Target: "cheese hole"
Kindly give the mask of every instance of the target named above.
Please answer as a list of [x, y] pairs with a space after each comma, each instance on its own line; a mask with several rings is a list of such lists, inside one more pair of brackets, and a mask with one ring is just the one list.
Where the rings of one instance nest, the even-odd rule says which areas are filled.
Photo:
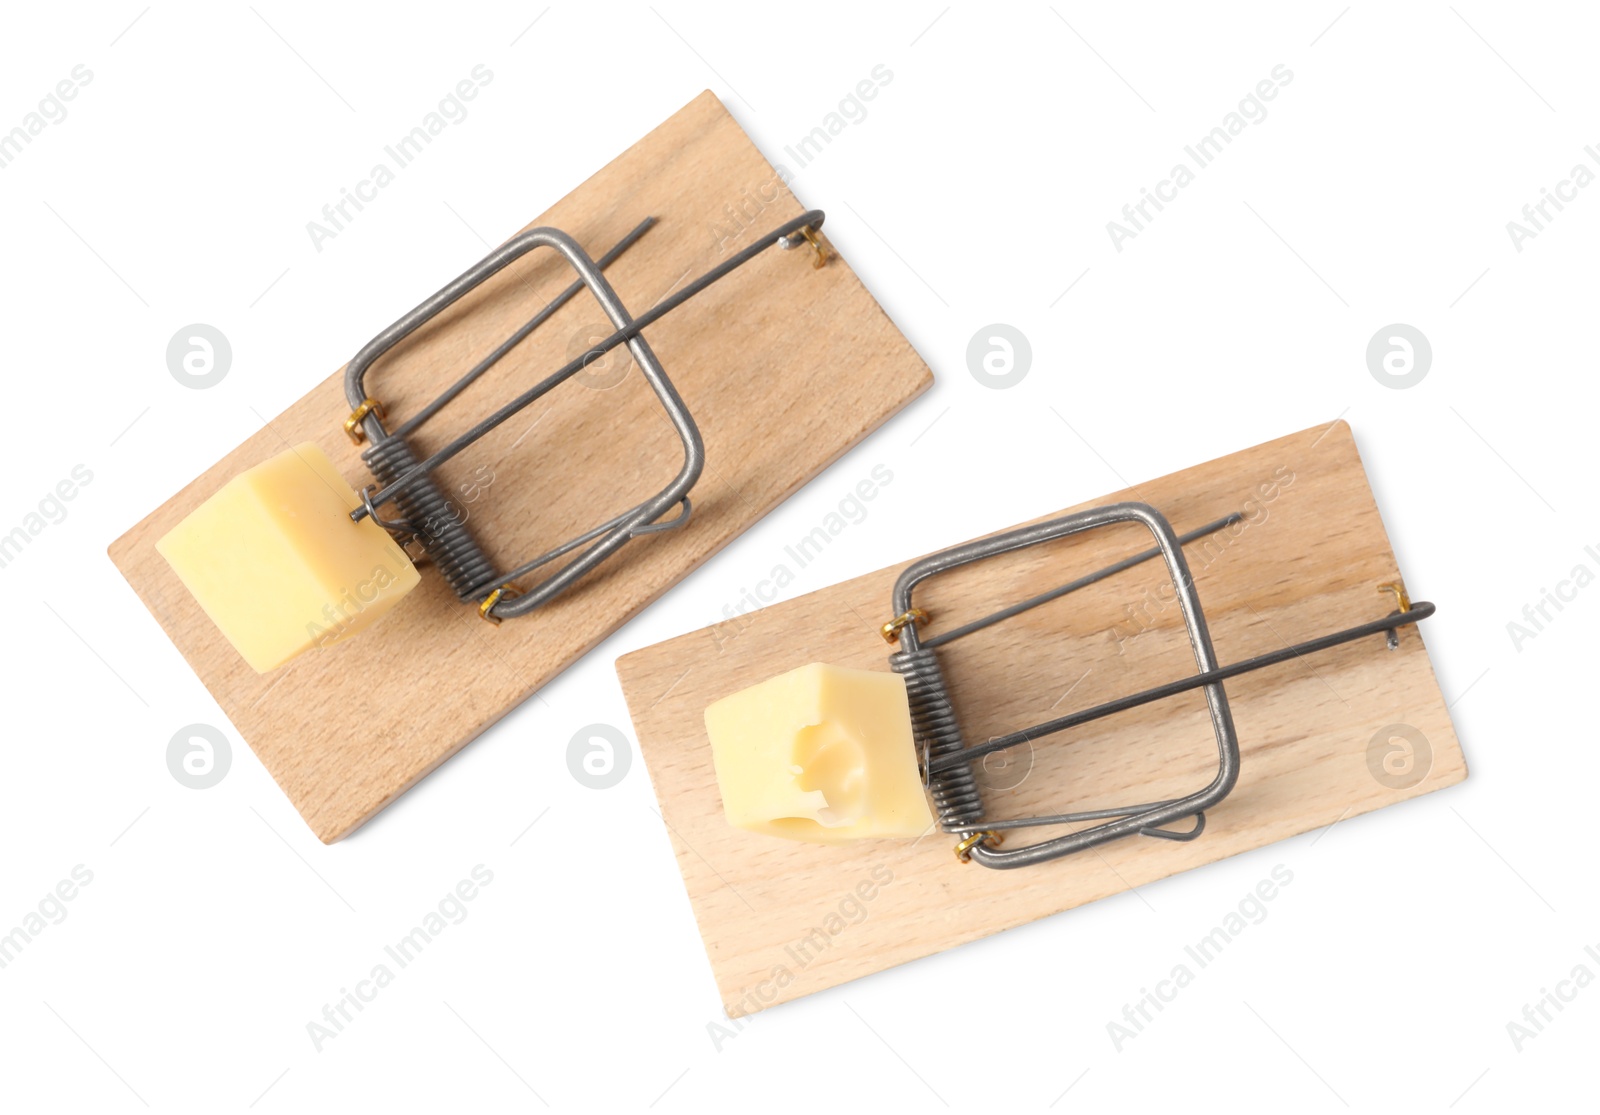
[[817, 724], [801, 729], [796, 738], [794, 753], [800, 772], [796, 776], [796, 783], [803, 792], [820, 793], [825, 803], [816, 813], [816, 822], [825, 828], [847, 827], [859, 821], [865, 812], [866, 796], [866, 753], [859, 743], [845, 734], [834, 724]]

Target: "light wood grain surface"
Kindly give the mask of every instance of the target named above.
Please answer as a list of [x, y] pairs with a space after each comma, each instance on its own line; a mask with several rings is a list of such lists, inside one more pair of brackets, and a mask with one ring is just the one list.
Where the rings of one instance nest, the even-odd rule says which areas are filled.
[[[770, 1006], [1462, 780], [1466, 766], [1418, 627], [1403, 628], [1395, 651], [1379, 636], [1226, 682], [1242, 750], [1242, 777], [1194, 843], [1132, 838], [1033, 868], [1002, 872], [956, 863], [950, 838], [936, 832], [916, 842], [875, 841], [844, 848], [817, 847], [736, 830], [725, 823], [701, 715], [711, 701], [809, 661], [887, 670], [887, 647], [875, 630], [887, 618], [897, 565], [624, 656], [617, 667], [721, 995], [731, 1016]], [[1245, 521], [1186, 550], [1220, 661], [1229, 662], [1383, 616], [1395, 605], [1375, 587], [1400, 576], [1348, 425], [1336, 421], [1095, 500], [1141, 499], [1162, 511], [1180, 533], [1239, 511]], [[941, 658], [968, 741], [981, 740], [1193, 672], [1192, 655], [1160, 561], [1149, 562], [940, 649]], [[1043, 740], [1008, 764], [993, 760], [980, 774], [992, 818], [1046, 814], [1156, 800], [1197, 790], [1215, 773], [1216, 746], [1201, 694], [1195, 691]], [[936, 577], [917, 592], [934, 633], [1053, 587], [1150, 545], [1148, 530], [1129, 524], [1052, 543]], [[1392, 724], [1419, 731], [1427, 746], [1393, 756]], [[1013, 844], [1062, 829], [1012, 832]]]
[[[649, 329], [648, 339], [700, 426], [708, 459], [688, 528], [635, 541], [564, 597], [530, 616], [493, 627], [457, 601], [434, 571], [392, 614], [363, 634], [258, 677], [223, 639], [153, 548], [156, 540], [231, 477], [298, 442], [316, 441], [358, 490], [371, 479], [340, 426], [349, 409], [337, 372], [117, 540], [108, 550], [114, 562], [319, 838], [331, 842], [349, 833], [738, 535], [929, 386], [930, 371], [841, 258], [814, 270], [811, 251], [773, 249]], [[682, 464], [679, 440], [636, 368], [613, 386], [603, 368], [559, 388], [445, 467], [440, 474], [500, 569], [508, 569], [659, 491]], [[606, 272], [622, 300], [636, 314], [803, 209], [717, 99], [707, 91], [529, 225], [560, 227], [598, 257], [647, 215], [660, 222]], [[569, 283], [574, 275], [553, 252], [533, 252], [447, 310], [376, 364], [366, 382], [394, 420], [415, 412]], [[429, 452], [611, 330], [592, 298], [578, 296], [419, 433], [414, 444]], [[418, 301], [452, 276], [417, 275]]]

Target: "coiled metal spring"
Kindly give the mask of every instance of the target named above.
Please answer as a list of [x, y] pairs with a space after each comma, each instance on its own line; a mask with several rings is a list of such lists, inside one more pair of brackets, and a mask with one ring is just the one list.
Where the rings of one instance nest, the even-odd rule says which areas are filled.
[[[494, 566], [465, 524], [460, 508], [452, 504], [431, 474], [418, 474], [411, 483], [395, 495], [395, 502], [410, 529], [423, 544], [428, 556], [462, 601], [480, 598], [494, 587], [497, 577]], [[403, 436], [389, 436], [364, 452], [362, 456], [380, 486], [388, 486], [417, 466], [418, 459]]]
[[934, 770], [934, 760], [962, 752], [965, 745], [936, 653], [931, 649], [901, 649], [889, 656], [890, 667], [905, 679], [914, 736], [923, 755], [925, 778], [943, 829], [947, 832], [966, 832], [981, 820], [983, 808], [979, 787], [970, 764], [964, 763]]

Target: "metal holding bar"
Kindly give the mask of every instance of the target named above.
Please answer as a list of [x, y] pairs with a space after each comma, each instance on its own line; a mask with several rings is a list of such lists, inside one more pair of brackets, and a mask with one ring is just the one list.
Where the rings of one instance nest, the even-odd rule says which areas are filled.
[[1407, 612], [1394, 611], [1382, 618], [1252, 657], [1239, 662], [1195, 674], [1051, 720], [1027, 729], [994, 738], [982, 744], [968, 746], [959, 756], [934, 762], [932, 770], [947, 769], [1052, 734], [1143, 705], [1374, 635], [1387, 634], [1432, 616], [1437, 608], [1429, 601], [1415, 601]]

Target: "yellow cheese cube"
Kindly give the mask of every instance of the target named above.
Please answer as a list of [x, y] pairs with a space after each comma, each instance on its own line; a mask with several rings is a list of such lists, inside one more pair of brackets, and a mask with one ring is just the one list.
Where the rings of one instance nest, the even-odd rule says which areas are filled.
[[806, 842], [837, 844], [866, 837], [919, 837], [933, 821], [918, 771], [905, 681], [895, 673], [843, 668], [815, 662], [714, 702], [706, 711], [705, 720], [727, 821], [735, 827]]
[[313, 646], [325, 646], [361, 631], [383, 615], [420, 581], [417, 570], [386, 530], [367, 518], [356, 524], [347, 516], [361, 501], [317, 445], [306, 442], [236, 476], [157, 542], [156, 548], [226, 638], [258, 673], [266, 673]]

